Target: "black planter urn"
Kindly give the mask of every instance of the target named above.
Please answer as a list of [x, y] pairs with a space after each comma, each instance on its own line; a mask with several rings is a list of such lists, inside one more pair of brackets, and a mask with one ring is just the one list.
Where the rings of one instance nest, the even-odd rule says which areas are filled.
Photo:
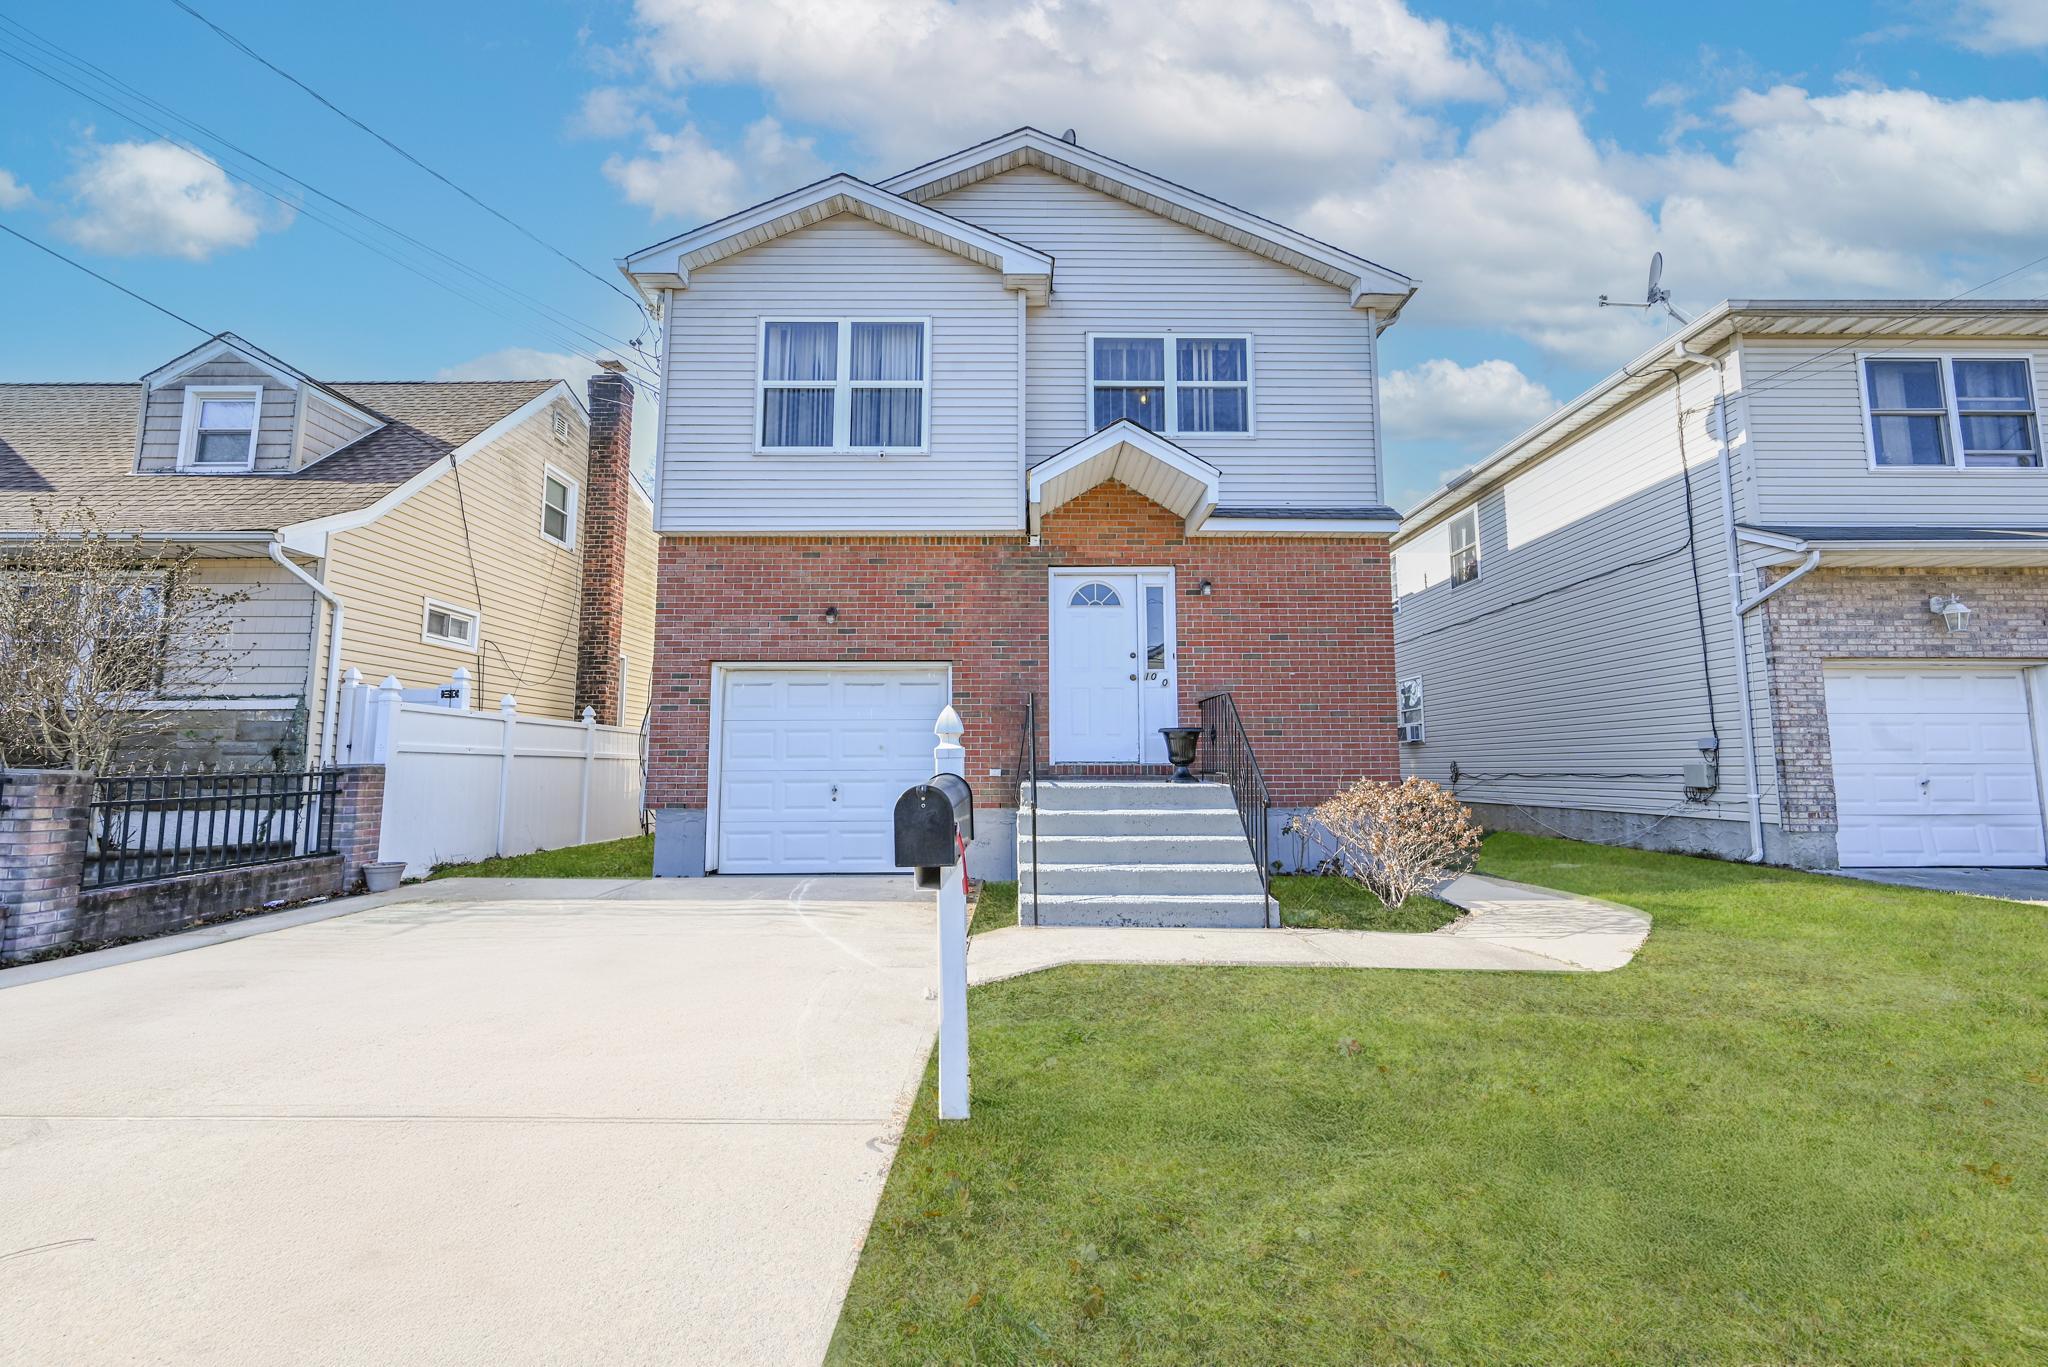
[[1195, 759], [1203, 727], [1171, 727], [1161, 728], [1161, 733], [1164, 738], [1169, 762], [1175, 767], [1171, 781], [1184, 783], [1198, 782], [1189, 770]]

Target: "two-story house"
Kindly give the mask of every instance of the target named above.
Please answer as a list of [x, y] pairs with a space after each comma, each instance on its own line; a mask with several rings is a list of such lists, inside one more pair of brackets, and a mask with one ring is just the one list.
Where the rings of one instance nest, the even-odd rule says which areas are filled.
[[102, 530], [186, 548], [198, 583], [238, 596], [228, 635], [203, 677], [167, 677], [155, 706], [178, 713], [177, 725], [122, 760], [127, 767], [292, 768], [314, 759], [339, 759], [335, 710], [347, 669], [469, 706], [496, 708], [507, 693], [528, 716], [571, 718], [588, 704], [605, 723], [639, 724], [647, 709], [653, 633], [654, 509], [630, 469], [630, 393], [622, 376], [606, 371], [589, 382], [590, 408], [561, 380], [323, 382], [234, 334], [219, 334], [134, 382], [0, 384], [0, 573], [9, 543], [38, 535], [38, 514], [61, 521], [82, 504]]
[[1433, 494], [1409, 514], [1395, 544], [1403, 768], [1452, 786], [1493, 826], [1811, 866], [2043, 865], [2048, 726], [2048, 485], [2040, 423], [2048, 302], [1736, 301], [1720, 305]]
[[656, 527], [662, 538], [650, 777], [659, 873], [888, 870], [893, 799], [929, 773], [933, 718], [949, 702], [960, 714], [978, 804], [976, 875], [1007, 875], [1027, 707], [1036, 709], [1040, 763], [1054, 776], [1164, 775], [1162, 727], [1193, 722], [1201, 697], [1229, 691], [1270, 789], [1273, 824], [1357, 777], [1395, 774], [1388, 540], [1398, 520], [1384, 503], [1375, 366], [1377, 340], [1415, 290], [1413, 281], [1376, 263], [1063, 139], [1027, 127], [875, 184], [839, 174], [633, 254], [622, 267], [663, 320], [665, 341]]

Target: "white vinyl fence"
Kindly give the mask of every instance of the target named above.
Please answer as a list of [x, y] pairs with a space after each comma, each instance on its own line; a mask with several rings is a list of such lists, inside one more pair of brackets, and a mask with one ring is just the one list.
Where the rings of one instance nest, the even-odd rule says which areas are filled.
[[405, 861], [407, 877], [419, 877], [438, 864], [604, 841], [639, 834], [644, 806], [639, 730], [599, 724], [586, 706], [581, 722], [523, 717], [508, 694], [495, 712], [467, 709], [467, 678], [458, 678], [461, 700], [449, 689], [405, 690], [394, 676], [370, 687], [351, 669], [341, 699], [337, 761], [346, 764], [382, 763], [386, 770], [380, 858]]

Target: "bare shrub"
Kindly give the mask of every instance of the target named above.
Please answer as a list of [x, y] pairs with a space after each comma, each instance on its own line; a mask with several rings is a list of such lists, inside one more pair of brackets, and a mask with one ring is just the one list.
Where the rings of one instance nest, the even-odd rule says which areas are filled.
[[210, 589], [197, 582], [193, 551], [104, 530], [82, 503], [59, 516], [38, 508], [33, 532], [22, 541], [0, 545], [0, 767], [68, 768], [100, 773], [125, 746], [175, 727], [182, 714], [159, 705], [166, 694], [199, 692], [230, 669], [234, 656], [228, 647], [234, 615], [248, 594]]
[[1412, 777], [1399, 784], [1361, 780], [1307, 813], [1306, 828], [1332, 848], [1334, 871], [1373, 892], [1388, 908], [1398, 908], [1412, 895], [1429, 892], [1451, 878], [1470, 870], [1476, 861], [1483, 833], [1467, 809], [1452, 793], [1426, 779]]

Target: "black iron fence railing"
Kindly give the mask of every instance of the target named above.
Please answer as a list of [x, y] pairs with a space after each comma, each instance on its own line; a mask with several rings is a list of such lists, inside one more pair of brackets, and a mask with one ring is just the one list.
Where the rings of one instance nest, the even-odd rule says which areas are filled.
[[1030, 924], [1039, 925], [1038, 890], [1038, 779], [1039, 772], [1037, 702], [1034, 692], [1025, 699], [1023, 730], [1019, 752], [1018, 806], [1020, 818], [1028, 823], [1031, 855], [1028, 883], [1025, 869], [1019, 868], [1019, 888], [1020, 910], [1028, 902]]
[[335, 804], [339, 776], [333, 768], [312, 771], [125, 775], [94, 780], [83, 885], [88, 888], [147, 882], [188, 873], [257, 865], [334, 852]]
[[1269, 802], [1267, 786], [1231, 694], [1225, 691], [1198, 700], [1202, 733], [1196, 768], [1203, 775], [1228, 784], [1260, 874], [1262, 890], [1270, 893]]

